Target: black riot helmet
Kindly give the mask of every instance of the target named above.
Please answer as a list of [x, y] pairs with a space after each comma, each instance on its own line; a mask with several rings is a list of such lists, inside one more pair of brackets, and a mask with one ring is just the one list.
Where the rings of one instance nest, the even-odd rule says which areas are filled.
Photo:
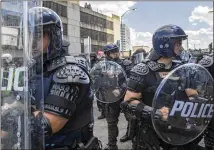
[[119, 49], [117, 45], [112, 43], [110, 44], [106, 44], [108, 45], [104, 46], [104, 52], [105, 54], [110, 53], [115, 53], [119, 52]]
[[[52, 10], [48, 8], [44, 7], [34, 7], [29, 10], [28, 20], [29, 18], [29, 25], [30, 37], [28, 38], [32, 39], [32, 44], [33, 49], [37, 49], [38, 51], [38, 45], [42, 45], [40, 41], [40, 43], [37, 41], [41, 40], [43, 38], [41, 38], [44, 33], [48, 34], [50, 40], [49, 43], [47, 50], [44, 56], [47, 56], [47, 60], [53, 59], [54, 58], [60, 55], [60, 54], [63, 49], [62, 50], [63, 36], [63, 29], [62, 22], [59, 16]], [[41, 35], [40, 36], [38, 31], [43, 31], [43, 34]]]
[[[119, 49], [117, 45], [112, 43], [110, 44], [106, 44], [108, 45], [104, 46], [104, 54], [105, 54], [107, 59], [111, 59], [115, 61], [118, 61], [119, 59]], [[109, 55], [111, 54], [114, 54], [113, 58]]]
[[[176, 25], [165, 25], [156, 30], [154, 34], [153, 35], [152, 40], [153, 48], [154, 48], [150, 53], [150, 59], [152, 60], [156, 60], [160, 58], [161, 57], [165, 57], [169, 58], [171, 57], [175, 57], [180, 54], [176, 53], [174, 50], [175, 45], [177, 45], [177, 43], [181, 43], [179, 44], [182, 45], [182, 41], [187, 39], [188, 36], [186, 34], [183, 29]], [[178, 52], [180, 53], [182, 51]]]

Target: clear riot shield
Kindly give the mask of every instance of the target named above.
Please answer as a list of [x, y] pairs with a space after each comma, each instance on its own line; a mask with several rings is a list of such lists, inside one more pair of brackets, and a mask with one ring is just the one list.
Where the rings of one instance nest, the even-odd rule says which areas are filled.
[[0, 15], [1, 19], [0, 23], [1, 31], [0, 37], [1, 41], [0, 43], [1, 61], [1, 76], [0, 74], [1, 82], [1, 149], [43, 149], [44, 143], [42, 124], [40, 120], [36, 120], [32, 117], [34, 110], [43, 112], [43, 87], [42, 83], [43, 79], [42, 71], [43, 65], [42, 60], [42, 49], [43, 45], [42, 40], [43, 36], [42, 17], [38, 14], [30, 12], [36, 6], [41, 6], [41, 1], [6, 0], [1, 3], [1, 10]]
[[[203, 67], [196, 64], [190, 63], [181, 66], [169, 73], [161, 83], [158, 88], [155, 95], [153, 102], [152, 122], [155, 129], [160, 138], [164, 141], [170, 144], [175, 145], [183, 145], [188, 143], [194, 140], [204, 131], [212, 117], [213, 113], [213, 79], [209, 72]], [[157, 111], [160, 115], [160, 110], [162, 115], [157, 118]]]
[[95, 96], [95, 98], [99, 101], [103, 103], [113, 103], [119, 101], [124, 95], [126, 91], [126, 85], [127, 85], [126, 81], [127, 79], [126, 74], [123, 68], [118, 64], [112, 61], [109, 61], [105, 60], [98, 63], [92, 68], [90, 73], [92, 81], [92, 88], [94, 92]]

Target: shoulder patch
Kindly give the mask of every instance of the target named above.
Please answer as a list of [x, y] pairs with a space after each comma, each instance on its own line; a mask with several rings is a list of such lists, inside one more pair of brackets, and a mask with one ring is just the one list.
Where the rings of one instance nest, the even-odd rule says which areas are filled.
[[213, 57], [208, 56], [204, 56], [206, 57], [202, 57], [204, 58], [200, 60], [199, 63], [201, 65], [204, 67], [211, 67], [209, 66], [213, 65]]
[[145, 75], [149, 73], [149, 69], [147, 65], [143, 63], [140, 63], [136, 65], [131, 69], [131, 72], [133, 72], [140, 75]]
[[166, 66], [163, 64], [152, 61], [147, 61], [147, 64], [149, 68], [153, 71], [157, 71], [164, 68]]
[[90, 83], [90, 79], [89, 76], [84, 69], [83, 69], [77, 65], [73, 64], [67, 64], [57, 70], [56, 71], [53, 76], [53, 80], [57, 83], [61, 83], [65, 84], [70, 83], [85, 84], [89, 84]]

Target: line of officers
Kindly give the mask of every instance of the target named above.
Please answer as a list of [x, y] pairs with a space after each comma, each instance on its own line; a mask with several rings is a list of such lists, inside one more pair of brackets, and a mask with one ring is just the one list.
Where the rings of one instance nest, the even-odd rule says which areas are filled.
[[[125, 142], [131, 139], [133, 144], [132, 148], [136, 150], [157, 150], [161, 147], [165, 150], [178, 149], [182, 150], [186, 149], [196, 150], [205, 149], [197, 144], [204, 138], [205, 145], [206, 149], [213, 149], [214, 147], [214, 128], [213, 119], [203, 134], [188, 144], [180, 146], [175, 146], [167, 144], [160, 139], [155, 132], [151, 124], [151, 118], [146, 121], [140, 117], [143, 116], [137, 114], [144, 112], [136, 112], [141, 111], [146, 106], [152, 106], [152, 100], [159, 84], [166, 74], [181, 65], [187, 63], [196, 63], [205, 67], [213, 77], [214, 72], [213, 63], [213, 54], [204, 55], [201, 57], [194, 58], [194, 60], [190, 59], [192, 55], [184, 56], [188, 53], [183, 53], [182, 41], [186, 40], [188, 36], [185, 33], [183, 29], [176, 25], [165, 25], [155, 31], [152, 41], [154, 46], [148, 54], [142, 47], [134, 52], [131, 59], [120, 59], [120, 55], [119, 48], [114, 44], [109, 44], [104, 47], [104, 53], [107, 60], [115, 62], [122, 66], [126, 73], [128, 78], [127, 89], [125, 96], [120, 100], [112, 104], [105, 104], [99, 101], [96, 103], [101, 114], [97, 119], [102, 119], [106, 118], [108, 125], [108, 143], [106, 149], [118, 149], [117, 143], [118, 131], [118, 119], [121, 111], [123, 112], [127, 121], [127, 129], [125, 135], [119, 139], [121, 142]], [[96, 53], [90, 53], [91, 61], [91, 65], [92, 67], [99, 62]], [[165, 107], [160, 110], [163, 116], [166, 111]], [[168, 38], [167, 40], [163, 38], [164, 36]], [[130, 109], [134, 110], [130, 114]], [[153, 91], [148, 89], [153, 88]]]
[[[30, 30], [31, 34], [29, 39], [33, 39], [33, 50], [41, 50], [41, 43], [39, 43], [35, 33], [42, 24], [43, 28], [43, 36], [41, 41], [43, 41], [43, 73], [39, 67], [39, 60], [35, 59], [35, 63], [32, 64], [31, 68], [34, 74], [32, 75], [31, 80], [32, 85], [39, 85], [37, 86], [29, 86], [33, 91], [32, 96], [39, 102], [41, 99], [41, 88], [40, 81], [33, 77], [33, 75], [43, 75], [44, 91], [44, 110], [43, 114], [37, 107], [32, 107], [30, 126], [33, 130], [30, 130], [32, 142], [32, 149], [43, 149], [43, 143], [41, 139], [41, 131], [44, 131], [45, 137], [45, 149], [63, 150], [78, 149], [101, 149], [101, 143], [93, 134], [93, 126], [94, 122], [93, 113], [93, 101], [94, 97], [91, 85], [90, 73], [87, 67], [87, 61], [79, 56], [70, 56], [64, 47], [63, 30], [62, 22], [59, 16], [53, 10], [43, 7], [34, 7], [29, 12], [31, 18], [39, 19], [43, 17], [42, 23], [41, 20], [32, 20], [31, 27], [35, 30]], [[126, 116], [128, 123], [127, 131], [124, 137], [120, 141], [132, 140], [133, 144], [132, 148], [135, 150], [159, 150], [161, 146], [165, 150], [197, 150], [201, 148], [197, 145], [204, 135], [206, 149], [214, 149], [214, 124], [212, 120], [209, 126], [202, 136], [185, 145], [179, 146], [173, 146], [162, 141], [156, 133], [150, 121], [151, 117], [141, 118], [145, 106], [151, 107], [154, 95], [158, 86], [167, 73], [181, 65], [181, 64], [172, 60], [179, 59], [183, 49], [182, 42], [188, 38], [183, 29], [176, 25], [166, 25], [159, 28], [154, 32], [152, 40], [153, 49], [149, 54], [148, 59], [139, 62], [135, 61], [141, 52], [145, 58], [147, 54], [142, 50], [137, 51], [133, 56], [131, 61], [126, 59], [124, 60], [120, 59], [119, 50], [115, 44], [109, 44], [104, 47], [105, 58], [115, 62], [122, 66], [128, 77], [127, 88], [125, 96], [117, 102], [105, 106], [99, 103], [98, 106], [101, 111], [101, 115], [98, 119], [106, 118], [108, 125], [108, 143], [105, 149], [110, 149], [114, 150], [118, 149], [117, 145], [118, 127], [118, 120], [121, 110]], [[22, 99], [6, 107], [2, 106], [1, 122], [1, 130], [7, 133], [14, 132], [18, 130], [16, 122], [12, 122], [19, 114], [23, 114], [23, 104]], [[206, 67], [213, 76], [213, 55], [205, 56], [200, 60], [196, 62]], [[8, 140], [6, 135], [2, 143], [6, 146], [14, 146], [8, 143], [16, 143], [16, 140]], [[167, 115], [167, 110], [164, 108], [159, 110], [163, 116]], [[92, 63], [96, 62], [96, 55], [92, 56]]]

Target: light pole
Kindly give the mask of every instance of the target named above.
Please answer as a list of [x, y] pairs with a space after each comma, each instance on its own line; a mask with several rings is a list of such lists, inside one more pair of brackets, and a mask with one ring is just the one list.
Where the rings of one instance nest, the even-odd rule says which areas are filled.
[[124, 52], [122, 46], [122, 19], [127, 12], [132, 11], [134, 11], [138, 8], [133, 8], [128, 10], [122, 14], [121, 19], [120, 32], [121, 32], [120, 35], [121, 33], [120, 38], [121, 36], [120, 43], [120, 52], [122, 49], [122, 56], [124, 56]]

